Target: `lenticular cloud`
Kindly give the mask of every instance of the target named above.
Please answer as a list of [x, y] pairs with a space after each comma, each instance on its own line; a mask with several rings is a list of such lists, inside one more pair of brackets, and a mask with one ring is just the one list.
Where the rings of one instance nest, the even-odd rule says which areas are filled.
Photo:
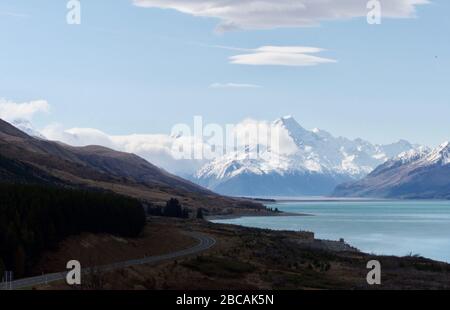
[[[369, 9], [367, 8], [368, 0], [252, 0], [133, 0], [134, 5], [141, 7], [152, 8], [171, 9], [195, 16], [216, 18], [220, 20], [217, 30], [222, 32], [237, 29], [268, 29], [284, 27], [302, 27], [316, 25], [323, 21], [330, 20], [342, 20], [367, 16]], [[382, 17], [391, 18], [404, 18], [413, 17], [417, 6], [428, 3], [428, 0], [380, 0], [382, 11]]]

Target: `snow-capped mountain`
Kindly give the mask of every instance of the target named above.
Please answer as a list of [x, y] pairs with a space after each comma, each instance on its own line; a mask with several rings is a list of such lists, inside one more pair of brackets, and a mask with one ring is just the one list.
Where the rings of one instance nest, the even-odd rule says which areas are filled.
[[397, 157], [395, 157], [389, 161], [393, 163], [394, 163], [398, 162], [402, 164], [406, 164], [420, 159], [426, 156], [430, 153], [431, 149], [427, 147], [420, 147], [418, 148], [409, 150], [409, 151], [404, 152], [400, 153]]
[[388, 145], [374, 145], [362, 139], [351, 140], [343, 137], [335, 137], [328, 132], [321, 129], [305, 130], [293, 117], [289, 116], [277, 120], [270, 125], [279, 133], [281, 146], [277, 152], [266, 145], [249, 146], [242, 150], [230, 152], [223, 156], [215, 159], [198, 170], [193, 179], [198, 183], [222, 194], [266, 196], [323, 195], [330, 194], [337, 184], [357, 180], [365, 176], [378, 166], [394, 156], [417, 147], [404, 140]]
[[359, 181], [338, 186], [333, 194], [337, 196], [372, 197], [403, 198], [442, 198], [446, 199], [450, 198], [450, 143], [446, 142], [432, 150], [423, 147], [413, 151], [405, 152], [381, 165], [377, 168], [365, 178]]
[[423, 166], [430, 165], [434, 165], [436, 164], [444, 166], [450, 164], [450, 142], [446, 141], [432, 151], [425, 157], [421, 160], [418, 162]]

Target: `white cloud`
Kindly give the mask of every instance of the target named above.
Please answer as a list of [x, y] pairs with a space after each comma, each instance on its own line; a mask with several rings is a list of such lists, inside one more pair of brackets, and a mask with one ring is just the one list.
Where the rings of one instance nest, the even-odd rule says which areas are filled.
[[[49, 111], [51, 106], [44, 100], [33, 101], [25, 103], [16, 103], [0, 99], [0, 117], [10, 122], [20, 129], [32, 135], [51, 140], [58, 141], [74, 146], [98, 145], [125, 152], [137, 154], [155, 165], [181, 176], [190, 176], [210, 160], [222, 155], [222, 150], [227, 149], [224, 144], [230, 141], [220, 134], [216, 135], [219, 140], [213, 139], [217, 133], [212, 134], [215, 129], [211, 127], [207, 130], [205, 125], [203, 136], [192, 136], [190, 129], [182, 135], [173, 133], [172, 135], [154, 134], [110, 135], [100, 130], [93, 128], [75, 128], [67, 129], [61, 124], [51, 124], [38, 132], [33, 129], [30, 121], [36, 113]], [[269, 132], [273, 124], [268, 122], [247, 119], [233, 126], [233, 134], [235, 135], [238, 148], [246, 148], [248, 144], [265, 146], [266, 150], [271, 141], [262, 139], [268, 135], [255, 136], [251, 134], [256, 127], [259, 134]], [[279, 150], [282, 154], [292, 152], [292, 142], [286, 132], [281, 131], [279, 139], [281, 144]], [[189, 156], [185, 159], [180, 159], [173, 148], [181, 145], [190, 155], [203, 154], [200, 160]], [[224, 126], [217, 125], [224, 135], [227, 130]], [[212, 151], [213, 147], [219, 152]]]
[[[58, 124], [53, 124], [40, 131], [43, 136], [50, 140], [60, 141], [70, 145], [76, 146], [99, 145], [120, 151], [136, 154], [156, 165], [180, 176], [188, 176], [194, 173], [210, 160], [222, 155], [222, 151], [226, 149], [231, 152], [235, 148], [225, 148], [223, 144], [230, 141], [221, 140], [222, 144], [215, 144], [219, 141], [210, 140], [205, 132], [205, 137], [181, 136], [156, 134], [109, 135], [97, 129], [89, 128], [80, 128], [64, 129], [64, 127]], [[245, 148], [248, 144], [253, 145], [260, 145], [263, 149], [267, 149], [272, 142], [265, 133], [273, 132], [279, 135], [277, 140], [279, 144], [276, 148], [280, 154], [289, 154], [297, 150], [288, 133], [277, 125], [269, 122], [247, 119], [234, 125], [232, 133], [236, 138], [237, 148]], [[173, 151], [173, 148], [176, 143], [200, 154], [205, 151], [203, 159], [179, 159]], [[215, 145], [219, 153], [208, 153], [211, 149], [211, 145]], [[213, 154], [213, 157], [206, 157], [206, 153]], [[258, 135], [251, 134], [257, 129]]]
[[[332, 20], [342, 20], [367, 16], [368, 12], [367, 6], [368, 0], [133, 0], [134, 5], [141, 7], [171, 9], [195, 16], [216, 18], [221, 21], [217, 27], [217, 31], [227, 31], [237, 29], [268, 29], [284, 27], [302, 27], [316, 25], [323, 21]], [[381, 0], [383, 18], [402, 18], [413, 17], [417, 6], [430, 2], [426, 0]]]
[[[270, 146], [274, 152], [284, 155], [292, 154], [294, 152], [298, 150], [288, 131], [286, 129], [281, 123], [277, 122], [276, 123], [272, 122], [257, 120], [248, 118], [235, 125], [234, 132], [237, 139], [238, 147], [243, 147], [247, 143], [254, 146], [259, 145], [262, 149], [266, 149]], [[258, 135], [253, 135], [248, 133], [254, 132], [255, 128], [257, 128]]]
[[230, 61], [232, 64], [255, 65], [267, 65], [290, 66], [313, 66], [328, 63], [335, 63], [336, 61], [331, 59], [310, 55], [323, 51], [323, 49], [311, 47], [293, 46], [265, 46], [255, 49], [249, 49], [248, 53], [237, 55], [230, 57]]
[[205, 162], [196, 160], [177, 160], [173, 155], [172, 148], [175, 138], [168, 135], [160, 134], [148, 134], [116, 135], [109, 135], [97, 129], [89, 128], [79, 128], [65, 129], [61, 124], [52, 124], [41, 130], [42, 135], [51, 140], [60, 141], [70, 145], [76, 146], [99, 145], [116, 150], [135, 154], [144, 158], [155, 165], [182, 176], [191, 174], [199, 168]]
[[31, 120], [33, 116], [37, 113], [48, 113], [50, 108], [48, 102], [44, 100], [39, 100], [22, 103], [17, 103], [3, 99], [0, 99], [0, 118], [1, 118], [7, 121], [27, 120]]
[[262, 86], [253, 84], [234, 83], [214, 83], [209, 86], [210, 88], [221, 89], [230, 89], [237, 88], [235, 89], [256, 88], [262, 88]]
[[66, 129], [60, 124], [51, 124], [39, 132], [47, 138], [51, 140], [60, 141], [73, 146], [100, 145], [107, 147], [113, 148], [114, 144], [109, 135], [99, 130], [91, 128], [78, 128]]

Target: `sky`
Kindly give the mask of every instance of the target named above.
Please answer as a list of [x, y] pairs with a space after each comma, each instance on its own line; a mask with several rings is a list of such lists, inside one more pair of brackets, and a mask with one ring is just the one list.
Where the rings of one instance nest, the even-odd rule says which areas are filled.
[[[111, 135], [156, 134], [170, 134], [172, 126], [178, 123], [192, 124], [194, 115], [202, 115], [204, 122], [223, 124], [236, 123], [248, 118], [271, 121], [285, 115], [293, 115], [304, 128], [323, 128], [337, 136], [366, 139], [374, 143], [389, 143], [402, 139], [433, 146], [450, 139], [450, 37], [449, 0], [396, 0], [382, 1], [382, 21], [380, 25], [368, 25], [366, 0], [297, 0], [238, 0], [99, 0], [81, 1], [81, 25], [69, 25], [66, 20], [68, 0], [1, 0], [0, 5], [0, 103], [31, 120], [37, 129], [59, 128], [64, 131], [73, 128], [92, 128]], [[12, 109], [12, 104], [29, 103], [26, 107]]]

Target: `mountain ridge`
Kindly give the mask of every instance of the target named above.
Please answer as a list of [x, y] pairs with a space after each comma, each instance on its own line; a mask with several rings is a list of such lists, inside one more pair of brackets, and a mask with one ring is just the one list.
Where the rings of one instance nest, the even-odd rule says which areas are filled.
[[450, 142], [445, 142], [434, 149], [421, 149], [414, 152], [402, 153], [397, 157], [381, 165], [365, 178], [356, 182], [344, 184], [337, 186], [333, 194], [334, 196], [349, 197], [397, 198], [406, 199], [450, 199]]
[[0, 119], [0, 181], [27, 183], [41, 183], [64, 186], [106, 190], [133, 197], [153, 203], [163, 203], [172, 197], [177, 198], [187, 206], [210, 208], [220, 208], [246, 205], [259, 208], [261, 204], [221, 196], [192, 182], [173, 175], [155, 166], [136, 155], [117, 151], [101, 146], [74, 147], [58, 142], [50, 141], [32, 137], [8, 123]]
[[[291, 116], [286, 116], [273, 122], [272, 126], [278, 128], [287, 138], [288, 152], [280, 153], [275, 153], [265, 146], [243, 151], [234, 151], [213, 160], [202, 167], [193, 175], [192, 180], [205, 187], [223, 194], [234, 195], [290, 195], [329, 195], [339, 183], [352, 181], [362, 178], [371, 172], [379, 165], [402, 152], [419, 147], [404, 140], [385, 145], [372, 144], [360, 138], [352, 140], [342, 137], [335, 137], [329, 132], [319, 129], [308, 130], [304, 128]], [[245, 182], [250, 182], [253, 186], [246, 185]], [[260, 152], [254, 157], [257, 148]], [[283, 181], [289, 179], [290, 185]], [[247, 190], [239, 190], [245, 186]]]

